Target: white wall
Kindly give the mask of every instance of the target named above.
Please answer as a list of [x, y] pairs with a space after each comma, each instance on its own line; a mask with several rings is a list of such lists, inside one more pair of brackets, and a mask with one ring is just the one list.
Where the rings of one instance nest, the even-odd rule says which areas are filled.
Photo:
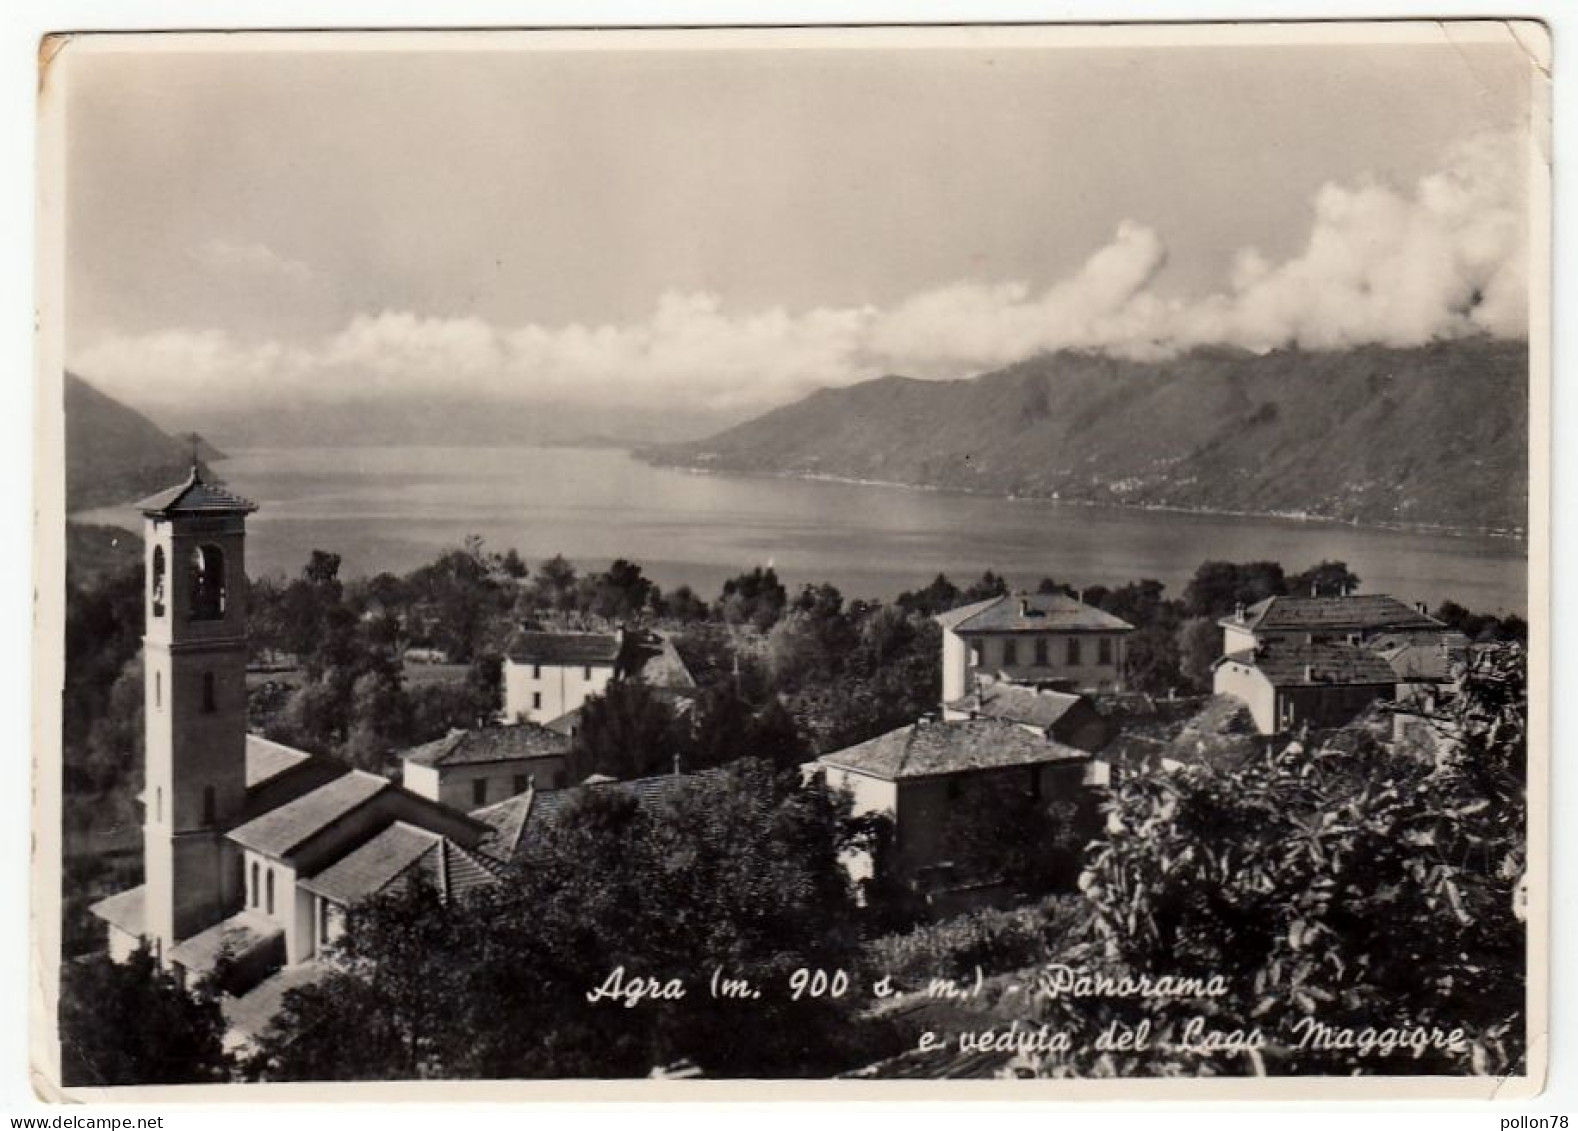
[[1271, 734], [1276, 732], [1276, 690], [1258, 670], [1250, 666], [1225, 660], [1217, 666], [1213, 679], [1213, 689], [1215, 693], [1235, 696], [1247, 705], [1260, 733]]
[[[1123, 666], [1126, 655], [1126, 640], [1124, 633], [1006, 633], [998, 635], [968, 636], [965, 643], [973, 645], [979, 654], [977, 668], [989, 674], [1002, 672], [1017, 680], [1067, 680], [1082, 691], [1107, 691], [1121, 688]], [[1037, 664], [1036, 642], [1039, 638], [1046, 641], [1046, 664]], [[1079, 663], [1069, 663], [1069, 641], [1078, 641]], [[1102, 640], [1108, 644], [1110, 662], [1100, 661]]]
[[504, 710], [506, 723], [521, 720], [545, 723], [582, 706], [589, 695], [603, 693], [614, 674], [613, 665], [535, 665], [507, 659], [504, 664]]

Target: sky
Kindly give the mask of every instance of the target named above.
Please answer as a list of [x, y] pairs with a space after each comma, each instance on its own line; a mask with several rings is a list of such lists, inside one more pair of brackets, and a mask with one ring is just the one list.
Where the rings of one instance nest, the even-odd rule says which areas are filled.
[[225, 50], [82, 53], [66, 73], [66, 360], [76, 373], [148, 410], [449, 394], [655, 412], [684, 407], [739, 418], [826, 387], [891, 373], [956, 379], [1059, 347], [1159, 358], [1202, 344], [1326, 347], [1526, 333], [1528, 60], [1511, 41], [1319, 46], [569, 51], [257, 51], [234, 39]]

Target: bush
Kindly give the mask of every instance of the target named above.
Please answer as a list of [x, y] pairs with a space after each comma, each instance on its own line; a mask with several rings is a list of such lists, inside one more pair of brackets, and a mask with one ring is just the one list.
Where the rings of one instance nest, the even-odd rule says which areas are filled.
[[960, 978], [973, 975], [977, 965], [988, 975], [1044, 962], [1060, 952], [1089, 916], [1084, 901], [1076, 896], [1051, 896], [1029, 905], [1011, 909], [986, 909], [921, 927], [911, 932], [883, 936], [867, 943], [866, 958], [879, 977], [890, 973], [899, 984], [920, 985], [935, 977]]

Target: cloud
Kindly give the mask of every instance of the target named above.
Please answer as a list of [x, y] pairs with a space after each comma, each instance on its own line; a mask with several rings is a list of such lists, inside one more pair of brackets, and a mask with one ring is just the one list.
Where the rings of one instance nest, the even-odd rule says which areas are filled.
[[241, 275], [257, 278], [267, 278], [297, 284], [309, 281], [313, 276], [312, 268], [304, 262], [280, 255], [262, 243], [236, 243], [215, 237], [189, 250], [192, 259], [205, 268], [229, 276]]
[[[1406, 189], [1375, 182], [1324, 186], [1315, 196], [1308, 240], [1295, 255], [1277, 264], [1252, 247], [1239, 251], [1221, 291], [1193, 298], [1162, 297], [1153, 286], [1168, 257], [1159, 233], [1129, 220], [1072, 275], [1038, 291], [1023, 281], [961, 282], [916, 294], [886, 309], [867, 307], [730, 311], [716, 294], [664, 293], [647, 319], [626, 325], [496, 326], [477, 318], [441, 318], [394, 310], [360, 315], [336, 333], [305, 345], [244, 341], [214, 328], [104, 339], [72, 359], [78, 373], [145, 403], [174, 400], [196, 390], [317, 398], [450, 390], [458, 380], [473, 393], [652, 406], [690, 402], [716, 408], [753, 408], [787, 400], [818, 386], [845, 384], [891, 371], [932, 378], [965, 376], [1044, 351], [1069, 348], [1156, 359], [1209, 343], [1263, 350], [1289, 344], [1320, 350], [1372, 343], [1402, 346], [1480, 333], [1519, 338], [1527, 333], [1527, 231], [1523, 156], [1508, 138], [1482, 137], [1456, 148], [1444, 168]], [[258, 245], [210, 242], [204, 262], [288, 278], [305, 278], [310, 269]]]

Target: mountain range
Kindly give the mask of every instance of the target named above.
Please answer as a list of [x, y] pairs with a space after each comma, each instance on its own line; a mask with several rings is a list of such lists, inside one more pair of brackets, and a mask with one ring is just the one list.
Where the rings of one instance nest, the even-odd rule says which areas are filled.
[[151, 420], [69, 372], [64, 377], [66, 502], [68, 511], [133, 501], [186, 478], [195, 456], [207, 471], [206, 462], [225, 458], [222, 453], [195, 434], [169, 434]]
[[1528, 350], [1526, 342], [1475, 338], [1404, 348], [1372, 346], [1330, 351], [1283, 349], [1262, 353], [1206, 347], [1165, 361], [1135, 361], [1088, 353], [1049, 353], [966, 380], [926, 381], [893, 376], [821, 391], [699, 441], [648, 446], [636, 453], [653, 464], [722, 472], [829, 477], [1085, 503], [1237, 513], [1306, 516], [1368, 524], [1516, 533], [1528, 526]]

